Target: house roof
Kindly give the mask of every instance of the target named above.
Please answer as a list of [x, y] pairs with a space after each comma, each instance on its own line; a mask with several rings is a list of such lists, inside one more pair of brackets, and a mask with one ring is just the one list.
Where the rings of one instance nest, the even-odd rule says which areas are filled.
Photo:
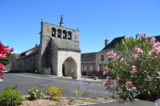
[[105, 50], [113, 49], [114, 48], [116, 44], [120, 43], [125, 37], [126, 36], [121, 36], [123, 37], [118, 37], [113, 39], [109, 44], [104, 47], [101, 51], [107, 51]]
[[156, 42], [159, 41], [160, 43], [160, 35], [156, 35], [158, 36], [154, 36], [156, 40]]

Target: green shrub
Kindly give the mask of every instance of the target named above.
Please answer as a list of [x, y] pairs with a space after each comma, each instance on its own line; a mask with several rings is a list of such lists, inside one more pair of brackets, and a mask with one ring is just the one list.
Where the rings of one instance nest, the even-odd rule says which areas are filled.
[[16, 90], [18, 86], [16, 85], [14, 86], [9, 86], [4, 89], [4, 91], [9, 90]]
[[4, 92], [0, 93], [0, 106], [16, 106], [21, 103], [24, 99], [22, 95], [23, 94], [15, 90], [5, 90]]
[[104, 99], [107, 100], [112, 100], [112, 98], [108, 96], [105, 96]]
[[73, 89], [73, 91], [74, 95], [78, 98], [83, 96], [82, 95], [84, 94], [84, 92], [81, 86], [79, 85]]
[[52, 100], [57, 100], [59, 96], [61, 96], [63, 92], [61, 88], [54, 86], [50, 86], [52, 87], [48, 87], [46, 90], [48, 95], [49, 95]]
[[39, 99], [43, 97], [43, 93], [41, 89], [37, 88], [32, 88], [34, 89], [29, 89], [28, 93], [29, 95], [29, 99], [34, 100], [35, 99]]
[[99, 97], [93, 96], [92, 95], [91, 99], [97, 100], [98, 98]]

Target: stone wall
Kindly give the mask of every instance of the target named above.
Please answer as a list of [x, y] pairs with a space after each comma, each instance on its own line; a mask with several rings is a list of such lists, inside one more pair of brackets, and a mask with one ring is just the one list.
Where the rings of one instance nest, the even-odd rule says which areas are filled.
[[14, 72], [34, 72], [38, 70], [38, 62], [37, 64], [38, 58], [38, 51], [37, 53], [27, 56], [16, 59], [16, 57], [13, 57], [11, 65], [11, 70]]

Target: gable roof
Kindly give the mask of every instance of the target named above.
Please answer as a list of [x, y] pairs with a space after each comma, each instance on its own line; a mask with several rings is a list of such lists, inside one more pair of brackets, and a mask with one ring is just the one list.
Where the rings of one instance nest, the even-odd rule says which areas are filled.
[[113, 49], [114, 48], [116, 44], [120, 43], [125, 37], [126, 36], [121, 36], [123, 37], [118, 37], [113, 39], [109, 44], [104, 47], [101, 51], [107, 51], [105, 50]]

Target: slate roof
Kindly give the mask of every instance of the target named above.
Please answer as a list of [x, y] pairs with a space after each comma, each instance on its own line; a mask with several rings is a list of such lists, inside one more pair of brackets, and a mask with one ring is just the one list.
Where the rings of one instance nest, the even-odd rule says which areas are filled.
[[95, 62], [96, 60], [96, 52], [91, 52], [93, 53], [82, 53], [81, 56], [81, 62]]
[[156, 35], [158, 36], [154, 36], [156, 40], [156, 42], [159, 41], [160, 43], [160, 35]]
[[19, 54], [16, 54], [15, 58], [16, 56], [16, 60], [17, 59], [23, 58], [27, 56], [29, 56], [38, 52], [39, 50], [40, 45], [37, 45], [37, 46], [30, 49], [26, 51]]
[[113, 49], [114, 48], [116, 44], [120, 43], [125, 37], [126, 36], [121, 36], [123, 37], [118, 37], [113, 39], [108, 45], [104, 47], [101, 51], [105, 51], [109, 49]]

